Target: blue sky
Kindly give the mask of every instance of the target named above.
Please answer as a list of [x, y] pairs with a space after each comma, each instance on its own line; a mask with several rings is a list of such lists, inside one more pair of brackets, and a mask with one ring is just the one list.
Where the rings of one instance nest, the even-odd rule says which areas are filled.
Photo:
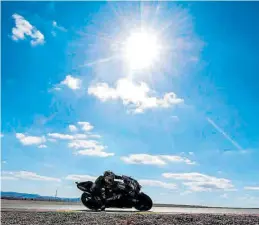
[[258, 79], [259, 19], [257, 15], [259, 4], [255, 2], [207, 2], [153, 3], [81, 2], [2, 2], [2, 53], [1, 99], [2, 103], [1, 120], [1, 148], [2, 190], [53, 195], [58, 187], [58, 196], [78, 197], [81, 193], [74, 187], [74, 181], [93, 179], [108, 168], [119, 174], [130, 175], [140, 180], [143, 188], [156, 202], [251, 207], [259, 206], [259, 160]]

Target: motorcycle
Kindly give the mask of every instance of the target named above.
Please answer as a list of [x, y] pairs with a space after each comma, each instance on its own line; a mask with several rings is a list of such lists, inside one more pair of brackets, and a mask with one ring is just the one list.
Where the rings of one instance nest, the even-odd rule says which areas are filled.
[[[141, 185], [137, 181], [129, 177], [125, 177], [128, 178], [124, 180], [124, 182], [119, 181], [115, 181], [112, 187], [108, 189], [110, 191], [105, 190], [105, 197], [112, 200], [108, 202], [105, 206], [107, 208], [134, 208], [139, 211], [147, 211], [151, 209], [153, 205], [152, 199], [147, 195], [141, 191]], [[100, 199], [97, 198], [92, 195], [92, 191], [93, 181], [87, 181], [85, 182], [76, 182], [77, 188], [84, 192], [81, 196], [81, 201], [85, 207], [91, 210], [98, 211], [101, 207]], [[130, 191], [135, 194], [129, 194], [129, 188], [130, 186]], [[116, 198], [116, 196], [120, 196], [120, 198]]]

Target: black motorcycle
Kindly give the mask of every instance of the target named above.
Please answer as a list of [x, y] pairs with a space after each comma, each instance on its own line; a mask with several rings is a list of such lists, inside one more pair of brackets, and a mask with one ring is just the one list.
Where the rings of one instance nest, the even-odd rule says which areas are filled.
[[[135, 180], [127, 176], [127, 182], [115, 181], [112, 187], [106, 190], [110, 190], [108, 191], [105, 190], [105, 197], [111, 199], [112, 197], [112, 201], [108, 201], [106, 208], [133, 208], [133, 207], [139, 211], [149, 211], [152, 207], [153, 203], [150, 197], [144, 193], [140, 191], [142, 186]], [[86, 207], [92, 210], [97, 211], [101, 208], [100, 199], [96, 198], [97, 197], [92, 196], [91, 190], [93, 183], [92, 181], [87, 181], [85, 182], [76, 182], [77, 188], [84, 192], [81, 197], [81, 201]], [[130, 192], [135, 194], [129, 194], [129, 186], [130, 188]], [[116, 198], [119, 194], [120, 198]]]

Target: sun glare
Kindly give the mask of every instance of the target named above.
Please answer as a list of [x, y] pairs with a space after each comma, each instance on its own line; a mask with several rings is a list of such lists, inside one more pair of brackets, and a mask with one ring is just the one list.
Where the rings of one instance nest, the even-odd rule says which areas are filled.
[[159, 53], [159, 46], [157, 38], [155, 34], [144, 32], [135, 32], [130, 35], [126, 40], [124, 48], [124, 56], [127, 63], [131, 69], [139, 70], [140, 69], [145, 69], [151, 67], [154, 62], [158, 59]]

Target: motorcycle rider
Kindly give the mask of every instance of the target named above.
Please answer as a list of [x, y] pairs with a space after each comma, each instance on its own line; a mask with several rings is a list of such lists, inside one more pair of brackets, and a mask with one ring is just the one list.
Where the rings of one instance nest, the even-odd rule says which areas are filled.
[[[94, 183], [92, 188], [92, 192], [93, 196], [98, 197], [101, 199], [100, 203], [102, 204], [101, 209], [102, 211], [105, 210], [105, 206], [108, 202], [113, 200], [117, 198], [118, 199], [122, 196], [118, 195], [108, 199], [105, 198], [105, 191], [113, 189], [112, 188], [113, 183], [114, 185], [114, 180], [117, 179], [123, 180], [125, 184], [129, 183], [128, 178], [129, 177], [124, 176], [120, 176], [115, 174], [111, 171], [105, 171], [103, 175], [99, 176]], [[130, 188], [128, 186], [128, 185], [126, 187]]]

